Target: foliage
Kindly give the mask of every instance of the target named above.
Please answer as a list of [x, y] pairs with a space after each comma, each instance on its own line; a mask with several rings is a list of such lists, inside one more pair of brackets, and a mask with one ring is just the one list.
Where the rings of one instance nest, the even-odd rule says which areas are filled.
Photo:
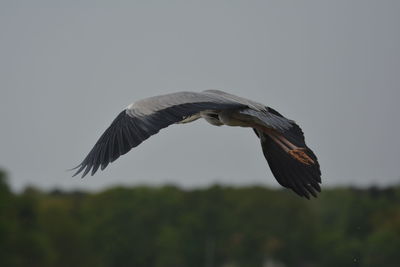
[[267, 262], [277, 262], [284, 266], [397, 266], [399, 259], [398, 249], [400, 245], [400, 188], [396, 187], [386, 189], [372, 188], [367, 190], [351, 189], [326, 189], [317, 200], [306, 201], [285, 190], [272, 190], [261, 187], [238, 188], [214, 186], [207, 189], [183, 190], [173, 186], [155, 187], [113, 188], [100, 193], [64, 192], [57, 190], [45, 193], [29, 187], [21, 194], [12, 193], [7, 186], [4, 172], [0, 172], [0, 266], [144, 266], [148, 267], [189, 266], [262, 266]]

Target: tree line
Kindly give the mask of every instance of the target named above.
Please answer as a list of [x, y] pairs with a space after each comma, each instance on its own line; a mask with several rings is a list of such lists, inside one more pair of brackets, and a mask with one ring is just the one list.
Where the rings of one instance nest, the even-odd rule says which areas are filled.
[[307, 201], [286, 190], [274, 190], [258, 186], [236, 188], [216, 185], [205, 189], [184, 190], [174, 186], [150, 187], [116, 187], [98, 193], [53, 191], [47, 193], [31, 187], [18, 194], [11, 191], [7, 183], [5, 173], [0, 171], [0, 266], [143, 266], [148, 267], [189, 266], [193, 267], [242, 266], [325, 266], [398, 266], [400, 259], [400, 187], [359, 189], [349, 188], [325, 189], [317, 199]]

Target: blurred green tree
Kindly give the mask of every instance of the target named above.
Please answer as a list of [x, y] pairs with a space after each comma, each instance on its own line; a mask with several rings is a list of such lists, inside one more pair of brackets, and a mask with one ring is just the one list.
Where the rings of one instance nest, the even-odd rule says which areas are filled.
[[300, 267], [329, 266], [397, 266], [399, 261], [398, 252], [400, 245], [400, 187], [360, 189], [341, 188], [324, 190], [318, 199], [311, 201], [303, 200], [284, 190], [273, 190], [258, 186], [237, 188], [214, 185], [206, 189], [183, 190], [173, 186], [155, 187], [113, 188], [100, 193], [64, 192], [60, 190], [44, 193], [30, 186], [23, 193], [15, 194], [8, 188], [5, 171], [0, 171], [0, 266], [123, 266], [174, 267], [261, 266], [266, 263]]

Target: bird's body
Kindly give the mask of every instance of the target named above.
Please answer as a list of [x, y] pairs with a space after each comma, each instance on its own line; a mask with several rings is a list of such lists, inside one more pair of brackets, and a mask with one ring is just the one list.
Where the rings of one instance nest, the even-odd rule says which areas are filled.
[[128, 106], [125, 110], [121, 112], [101, 137], [80, 165], [75, 175], [83, 171], [82, 178], [92, 169], [92, 176], [99, 168], [104, 169], [108, 164], [138, 145], [152, 135], [156, 134], [161, 129], [175, 123], [188, 123], [198, 119], [203, 118], [212, 125], [219, 126], [226, 125], [252, 128], [260, 140], [264, 155], [267, 160], [272, 172], [277, 180], [282, 186], [290, 188], [301, 196], [309, 198], [310, 194], [314, 196], [320, 191], [321, 174], [316, 156], [305, 144], [303, 133], [300, 128], [295, 122], [284, 117], [276, 111], [262, 104], [218, 90], [207, 90], [203, 92], [181, 92], [152, 97], [140, 100]]

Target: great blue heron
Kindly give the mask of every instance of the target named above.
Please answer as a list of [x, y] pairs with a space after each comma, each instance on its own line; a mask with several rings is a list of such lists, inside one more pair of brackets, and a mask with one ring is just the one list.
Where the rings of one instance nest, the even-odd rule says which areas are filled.
[[222, 125], [248, 127], [252, 128], [261, 142], [263, 153], [274, 176], [281, 185], [291, 189], [299, 195], [308, 198], [312, 195], [316, 197], [318, 192], [320, 192], [321, 174], [318, 161], [314, 153], [306, 146], [303, 133], [299, 126], [293, 121], [286, 118], [273, 109], [262, 104], [218, 90], [208, 90], [201, 92], [180, 92], [146, 98], [130, 105], [118, 115], [103, 134], [83, 161], [76, 168], [75, 176], [83, 171], [82, 178], [91, 170], [92, 176], [100, 167], [102, 171], [108, 164], [138, 145], [151, 136], [159, 132], [159, 130], [175, 123], [187, 123], [203, 117], [210, 124], [218, 126]]

